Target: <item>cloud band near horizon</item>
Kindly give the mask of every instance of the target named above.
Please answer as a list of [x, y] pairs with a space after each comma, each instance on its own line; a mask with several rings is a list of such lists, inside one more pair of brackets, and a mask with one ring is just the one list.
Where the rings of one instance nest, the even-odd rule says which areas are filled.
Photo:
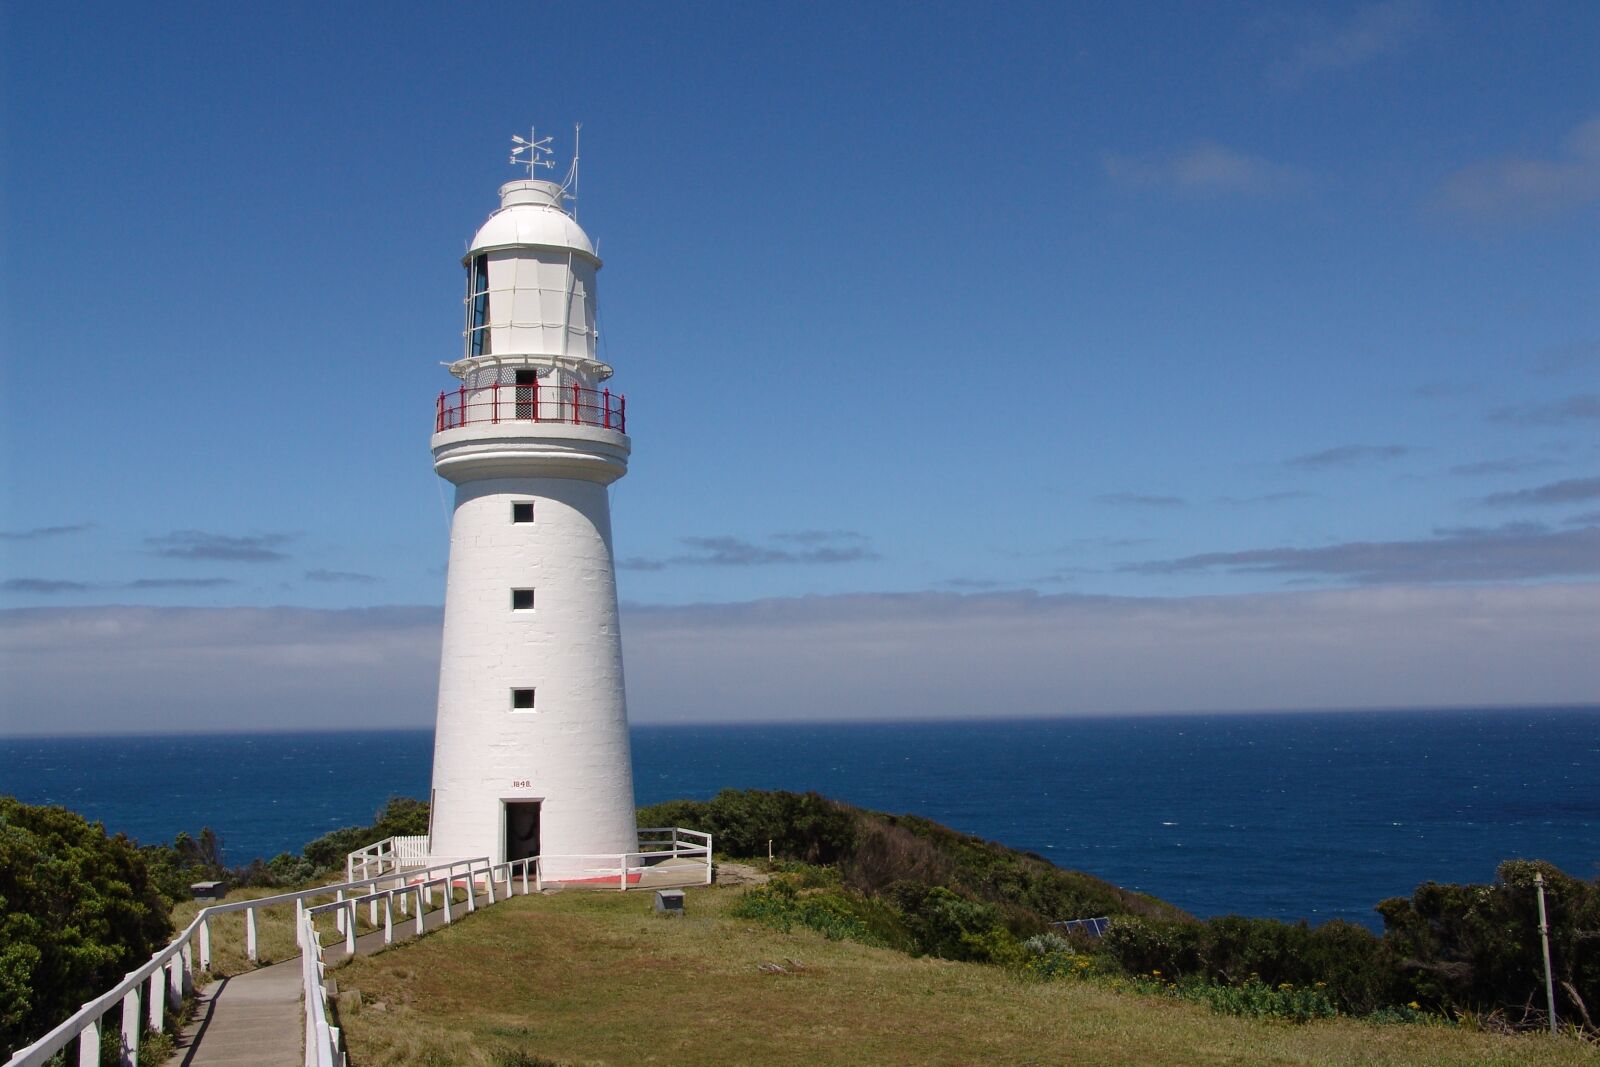
[[[1407, 586], [1196, 598], [1132, 598], [1010, 593], [921, 593], [789, 598], [720, 605], [625, 608], [623, 623], [632, 720], [639, 723], [931, 719], [1174, 712], [1588, 703], [1600, 698], [1600, 663], [1592, 654], [1592, 635], [1600, 630], [1600, 582], [1519, 586], [1429, 588]], [[412, 727], [432, 725], [442, 613], [432, 606], [364, 609], [95, 607], [0, 611], [0, 729], [9, 734]]]

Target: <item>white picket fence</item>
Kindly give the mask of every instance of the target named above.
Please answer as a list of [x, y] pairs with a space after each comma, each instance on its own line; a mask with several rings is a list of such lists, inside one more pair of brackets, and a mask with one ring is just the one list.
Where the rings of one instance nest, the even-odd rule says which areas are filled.
[[[359, 866], [363, 874], [340, 883], [242, 901], [206, 906], [170, 944], [35, 1042], [15, 1052], [3, 1067], [41, 1067], [59, 1052], [74, 1046], [79, 1067], [98, 1067], [105, 1016], [121, 1006], [119, 1048], [122, 1067], [137, 1067], [140, 1033], [165, 1029], [167, 1008], [177, 1009], [194, 988], [194, 974], [209, 970], [212, 958], [211, 922], [220, 915], [244, 912], [247, 957], [258, 961], [259, 912], [266, 908], [294, 903], [296, 939], [301, 951], [307, 1067], [344, 1067], [344, 1054], [338, 1029], [329, 1024], [324, 949], [314, 923], [317, 915], [332, 914], [349, 953], [356, 952], [357, 907], [367, 905], [370, 925], [377, 928], [381, 913], [384, 944], [393, 941], [396, 915], [413, 922], [418, 936], [425, 931], [425, 913], [438, 907], [446, 924], [454, 920], [453, 892], [465, 889], [464, 911], [476, 911], [481, 893], [487, 904], [549, 888], [657, 888], [712, 883], [712, 835], [681, 828], [641, 829], [641, 852], [599, 856], [537, 857], [493, 865], [487, 857], [417, 862], [416, 838], [392, 838], [350, 855], [347, 873]], [[333, 900], [310, 905], [312, 899], [332, 896]]]
[[[653, 827], [638, 830], [640, 851], [616, 854], [570, 855], [544, 855], [514, 862], [538, 887], [587, 888], [654, 888], [711, 883], [713, 875], [712, 835], [680, 827]], [[440, 857], [428, 857], [426, 836], [388, 838], [348, 854], [346, 864], [347, 880], [378, 877], [417, 868], [429, 862], [440, 862]]]

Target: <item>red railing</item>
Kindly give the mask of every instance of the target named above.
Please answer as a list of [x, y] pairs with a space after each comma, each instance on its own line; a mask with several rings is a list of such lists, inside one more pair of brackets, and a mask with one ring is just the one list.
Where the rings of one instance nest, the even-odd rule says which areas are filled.
[[436, 408], [436, 432], [477, 423], [526, 422], [550, 422], [594, 426], [626, 432], [626, 400], [608, 389], [586, 389], [577, 385], [563, 386], [536, 383], [508, 385], [495, 383], [478, 389], [459, 388], [453, 392], [440, 392]]

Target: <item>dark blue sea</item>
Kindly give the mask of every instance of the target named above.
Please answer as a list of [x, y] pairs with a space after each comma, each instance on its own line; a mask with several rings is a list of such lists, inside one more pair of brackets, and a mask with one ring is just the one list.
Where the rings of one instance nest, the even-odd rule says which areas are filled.
[[[1580, 877], [1595, 878], [1600, 857], [1600, 708], [1528, 710], [1258, 714], [927, 723], [634, 727], [633, 748], [638, 802], [709, 797], [722, 787], [808, 789], [880, 811], [918, 814], [1168, 900], [1200, 916], [1234, 913], [1318, 922], [1337, 917], [1378, 927], [1373, 905], [1428, 881], [1489, 881], [1500, 859], [1543, 858]], [[367, 822], [390, 795], [427, 796], [430, 781], [431, 731], [0, 740], [0, 790], [28, 802], [61, 804], [145, 843], [210, 826], [220, 834], [231, 864], [292, 850], [332, 828]]]

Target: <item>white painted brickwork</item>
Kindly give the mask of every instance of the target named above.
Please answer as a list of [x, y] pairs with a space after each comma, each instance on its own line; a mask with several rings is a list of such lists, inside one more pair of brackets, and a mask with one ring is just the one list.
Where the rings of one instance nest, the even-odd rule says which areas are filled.
[[[508, 390], [497, 421], [442, 428], [432, 439], [436, 471], [455, 484], [433, 776], [433, 814], [429, 851], [433, 857], [505, 857], [504, 802], [539, 800], [539, 852], [549, 858], [631, 853], [638, 849], [607, 486], [626, 472], [630, 438], [604, 426], [516, 418], [516, 392]], [[592, 360], [595, 261], [587, 237], [559, 207], [549, 183], [519, 182], [502, 188], [502, 209], [480, 230], [466, 259], [490, 250], [489, 321], [495, 325], [491, 357], [461, 359], [451, 370], [466, 382], [485, 368], [527, 367], [571, 374], [588, 387], [610, 369]], [[536, 590], [533, 610], [512, 610], [512, 589]], [[513, 710], [512, 689], [534, 689], [534, 710]], [[513, 523], [512, 503], [533, 501], [534, 522]], [[547, 878], [561, 876], [558, 864], [545, 864]]]

